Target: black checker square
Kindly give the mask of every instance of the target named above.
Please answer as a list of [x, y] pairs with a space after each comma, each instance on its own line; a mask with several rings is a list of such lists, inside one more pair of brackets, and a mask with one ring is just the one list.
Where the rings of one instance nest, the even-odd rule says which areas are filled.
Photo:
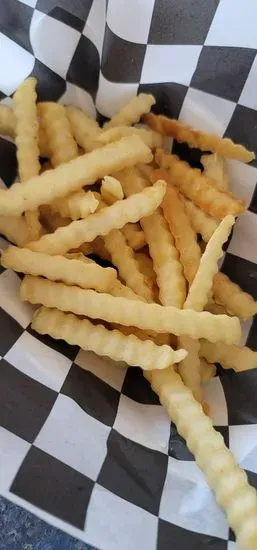
[[257, 214], [257, 184], [256, 184], [253, 195], [252, 196], [250, 204], [248, 209], [255, 214]]
[[66, 81], [48, 67], [37, 59], [35, 59], [34, 67], [30, 75], [33, 76], [37, 79], [37, 97], [38, 101], [57, 101], [65, 93], [66, 87]]
[[199, 89], [211, 94], [219, 96], [225, 99], [237, 102], [243, 89], [256, 54], [256, 50], [248, 48], [227, 47], [219, 46], [203, 46], [196, 69], [191, 81], [191, 87]]
[[31, 334], [38, 340], [47, 346], [56, 351], [60, 353], [72, 361], [74, 361], [77, 355], [79, 350], [78, 346], [68, 344], [67, 342], [63, 340], [59, 340], [55, 339], [48, 335], [44, 335], [40, 334], [35, 331], [29, 326], [27, 330], [30, 334]]
[[170, 45], [175, 44], [182, 45], [180, 44], [200, 45], [204, 43], [209, 30], [210, 25], [219, 3], [219, 0], [191, 0], [158, 0], [155, 2], [148, 42], [150, 44], [157, 44]]
[[122, 393], [131, 399], [135, 401], [143, 404], [152, 405], [159, 405], [160, 403], [159, 398], [151, 388], [150, 383], [145, 379], [143, 374], [142, 369], [136, 367], [128, 368], [125, 376], [122, 389]]
[[79, 367], [75, 364], [73, 364], [69, 372], [61, 389], [61, 393], [71, 398], [88, 414], [97, 420], [108, 426], [113, 426], [116, 416], [118, 408], [120, 393], [92, 373]]
[[80, 39], [69, 67], [66, 78], [68, 82], [72, 83], [85, 90], [95, 99], [98, 86], [99, 73], [100, 69], [100, 59], [98, 51], [94, 44], [85, 36], [81, 35]]
[[152, 107], [152, 111], [158, 114], [162, 114], [169, 117], [178, 119], [188, 88], [187, 86], [178, 83], [172, 82], [171, 83], [167, 82], [168, 83], [139, 84], [138, 93], [148, 93], [153, 94], [156, 100], [156, 104]]
[[[225, 137], [231, 138], [234, 141], [243, 145], [251, 151], [256, 151], [257, 135], [257, 110], [246, 107], [238, 104], [235, 109], [232, 116], [229, 124], [225, 133]], [[257, 158], [250, 163], [254, 166], [257, 166]]]
[[78, 528], [83, 529], [87, 509], [94, 483], [91, 479], [70, 467], [41, 450], [32, 446], [21, 466], [12, 484], [10, 491], [15, 494], [51, 514], [69, 523]]
[[[36, 7], [40, 11], [53, 17], [65, 23], [69, 26], [76, 28], [74, 16], [78, 20], [85, 23], [89, 14], [92, 4], [93, 0], [37, 0]], [[79, 28], [76, 30], [82, 30], [83, 26], [81, 29]]]
[[[253, 319], [253, 321], [247, 338], [246, 345], [252, 349], [252, 350], [257, 351], [257, 317], [256, 315]], [[257, 372], [256, 375], [257, 377]]]
[[184, 550], [188, 549], [193, 550], [205, 550], [209, 549], [214, 550], [227, 550], [227, 541], [210, 535], [190, 531], [161, 519], [159, 519], [158, 533], [157, 550], [167, 550], [167, 548], [171, 548], [173, 550]]
[[140, 81], [141, 74], [147, 45], [129, 42], [119, 37], [111, 31], [107, 24], [106, 24], [101, 67], [103, 76], [108, 80], [113, 82], [128, 83], [136, 83]]
[[5, 360], [1, 358], [0, 365], [0, 425], [27, 441], [32, 443], [42, 427], [53, 406], [58, 394], [51, 389], [31, 378], [15, 368]]
[[1, 0], [0, 5], [0, 32], [1, 32], [20, 46], [29, 52], [33, 54], [32, 45], [31, 47], [29, 36], [31, 19], [34, 11], [31, 7], [18, 0]]
[[257, 424], [257, 403], [256, 399], [257, 391], [257, 379], [256, 372], [253, 370], [238, 373], [231, 371], [223, 372], [225, 373], [219, 377], [223, 388], [226, 400], [228, 412], [228, 422], [229, 426], [236, 425], [244, 425]]
[[224, 273], [234, 282], [240, 286], [244, 291], [252, 295], [255, 300], [257, 299], [257, 265], [250, 261], [240, 257], [227, 252], [224, 259], [221, 270]]
[[12, 347], [15, 342], [16, 342], [23, 332], [23, 329], [15, 319], [10, 316], [7, 312], [0, 307], [0, 356], [4, 356]]
[[16, 177], [17, 173], [16, 145], [15, 144], [5, 139], [0, 137], [0, 178], [4, 181], [5, 185], [9, 187], [14, 181]]
[[178, 434], [175, 424], [171, 421], [170, 436], [168, 450], [169, 457], [170, 456], [178, 460], [189, 461], [194, 461], [194, 458], [192, 454], [189, 449], [188, 449], [185, 441], [180, 434]]
[[113, 493], [155, 515], [158, 515], [161, 497], [168, 466], [168, 457], [162, 453], [145, 447], [119, 434], [116, 430], [112, 430], [109, 436], [107, 444], [107, 455], [97, 480], [97, 483], [101, 485]]

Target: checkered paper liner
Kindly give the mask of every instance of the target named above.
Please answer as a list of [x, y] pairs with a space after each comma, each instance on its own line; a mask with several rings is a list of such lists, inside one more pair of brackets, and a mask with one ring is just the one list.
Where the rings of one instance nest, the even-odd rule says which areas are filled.
[[[193, 458], [138, 368], [123, 370], [113, 363], [59, 341], [35, 333], [30, 326], [33, 308], [19, 301], [19, 279], [17, 275], [0, 267], [0, 491], [4, 496], [28, 509], [55, 526], [102, 550], [148, 550], [235, 549], [234, 536]], [[214, 0], [109, 0], [108, 5], [102, 0], [0, 0], [0, 101], [6, 104], [20, 82], [31, 74], [38, 78], [38, 100], [57, 100], [82, 107], [91, 115], [109, 117], [126, 101], [141, 91], [153, 93], [157, 100], [156, 110], [199, 128], [227, 136], [255, 151], [257, 142], [257, 36], [256, 32], [257, 4], [255, 0]], [[205, 389], [215, 426], [248, 475], [250, 483], [257, 488], [257, 373], [251, 371], [238, 374], [221, 370]], [[251, 165], [229, 162], [232, 190], [247, 202], [248, 210], [238, 221], [224, 258], [222, 270], [257, 299], [257, 201], [255, 160]], [[0, 176], [8, 187], [16, 177], [15, 147], [9, 139], [0, 138]], [[243, 343], [257, 350], [257, 323], [254, 319], [243, 326]], [[0, 236], [0, 246], [3, 250], [8, 244]]]

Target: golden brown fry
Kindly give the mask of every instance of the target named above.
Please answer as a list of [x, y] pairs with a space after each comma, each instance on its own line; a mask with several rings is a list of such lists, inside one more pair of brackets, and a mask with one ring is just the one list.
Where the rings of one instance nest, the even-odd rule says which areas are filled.
[[228, 238], [235, 221], [234, 216], [227, 216], [222, 221], [207, 245], [204, 253], [201, 258], [200, 265], [189, 291], [184, 307], [189, 309], [193, 309], [197, 311], [202, 311], [207, 303], [213, 284], [213, 279], [218, 270], [218, 260], [222, 257], [223, 253], [222, 247]]
[[202, 155], [201, 159], [201, 163], [204, 168], [204, 175], [211, 179], [213, 179], [217, 188], [222, 191], [228, 191], [229, 186], [228, 183], [228, 172], [227, 167], [225, 163], [225, 159], [223, 157], [219, 156], [215, 153], [210, 155]]
[[99, 205], [99, 201], [95, 197], [91, 190], [87, 192], [82, 189], [81, 191], [77, 191], [65, 197], [57, 199], [51, 203], [50, 208], [55, 212], [60, 212], [62, 217], [70, 217], [73, 221], [82, 218], [86, 218], [90, 214], [94, 213]]
[[148, 329], [163, 333], [171, 333], [177, 335], [187, 335], [195, 339], [204, 338], [212, 342], [221, 341], [228, 343], [237, 343], [241, 336], [240, 324], [237, 318], [225, 316], [214, 316], [206, 312], [200, 313], [188, 310], [181, 310], [171, 307], [164, 307], [157, 304], [152, 304], [120, 298], [90, 290], [85, 290], [74, 286], [68, 287], [62, 283], [58, 283], [36, 277], [27, 276], [23, 280], [21, 286], [21, 299], [34, 303], [72, 312], [78, 315], [84, 315], [94, 319], [101, 319], [109, 322], [113, 322], [127, 326], [136, 326], [143, 329]]
[[124, 197], [124, 195], [122, 187], [119, 181], [115, 178], [111, 176], [105, 176], [102, 181], [101, 190], [101, 195], [103, 199], [109, 206], [118, 200], [122, 200]]
[[31, 243], [27, 245], [29, 249], [48, 253], [52, 255], [65, 253], [72, 248], [76, 248], [85, 242], [91, 242], [99, 235], [104, 236], [114, 229], [119, 229], [128, 222], [137, 222], [142, 216], [149, 215], [155, 210], [162, 200], [165, 192], [166, 186], [165, 182], [160, 181], [150, 188], [145, 190], [141, 193], [122, 201], [118, 201], [110, 207], [106, 207], [82, 220], [72, 222], [69, 226], [60, 228], [54, 233], [43, 237], [38, 241]]
[[139, 95], [133, 98], [120, 109], [120, 111], [113, 116], [110, 121], [104, 124], [104, 129], [108, 129], [117, 126], [130, 126], [138, 122], [143, 115], [149, 112], [151, 108], [156, 102], [154, 97], [150, 94], [140, 93]]
[[143, 369], [150, 370], [154, 367], [158, 369], [164, 369], [173, 364], [178, 362], [185, 357], [186, 352], [183, 350], [174, 351], [171, 347], [164, 345], [159, 347], [150, 340], [142, 341], [133, 335], [124, 336], [119, 330], [109, 330], [100, 324], [95, 325], [86, 319], [81, 320], [71, 313], [64, 313], [55, 309], [40, 308], [34, 315], [32, 325], [33, 329], [42, 334], [48, 334], [57, 339], [65, 339], [69, 344], [78, 345], [83, 349], [92, 351], [102, 356], [107, 356], [116, 361], [124, 361], [131, 366], [139, 366]]
[[19, 246], [23, 246], [29, 241], [31, 234], [27, 223], [25, 217], [7, 216], [9, 217], [4, 216], [0, 216], [0, 233], [4, 235], [9, 241]]
[[78, 156], [78, 149], [75, 141], [72, 136], [70, 129], [69, 122], [66, 115], [65, 107], [60, 104], [52, 102], [38, 103], [38, 111], [40, 119], [40, 124], [45, 134], [48, 145], [48, 147], [51, 163], [55, 167], [56, 167], [63, 163], [70, 161]]
[[144, 128], [139, 128], [127, 126], [118, 126], [105, 130], [99, 134], [98, 139], [99, 143], [104, 144], [119, 140], [123, 137], [135, 134], [139, 136], [146, 145], [152, 149], [158, 147], [162, 147], [163, 143], [163, 139], [161, 135], [151, 130]]
[[214, 301], [211, 298], [206, 305], [204, 309], [204, 310], [214, 314], [217, 315], [224, 314], [228, 314], [224, 307], [218, 304]]
[[72, 220], [68, 217], [63, 218], [58, 212], [52, 212], [50, 206], [46, 205], [42, 205], [40, 208], [40, 218], [44, 226], [47, 230], [47, 232], [53, 232], [60, 227], [63, 227], [70, 224]]
[[136, 258], [139, 264], [140, 269], [144, 275], [145, 275], [152, 280], [153, 284], [156, 285], [156, 275], [153, 267], [153, 263], [151, 258], [145, 251], [141, 251], [136, 253]]
[[0, 133], [7, 136], [14, 137], [15, 135], [15, 131], [16, 121], [15, 116], [13, 110], [9, 106], [2, 104], [0, 106]]
[[136, 251], [142, 249], [146, 244], [145, 237], [144, 233], [139, 224], [140, 223], [127, 223], [122, 229], [122, 231], [129, 245], [132, 249]]
[[78, 259], [71, 259], [61, 256], [49, 256], [45, 254], [11, 246], [2, 254], [2, 266], [11, 268], [16, 271], [36, 276], [40, 275], [52, 281], [62, 281], [69, 285], [76, 285], [82, 288], [92, 288], [100, 292], [108, 291], [114, 285], [117, 278], [116, 270], [109, 268], [103, 268], [94, 263], [85, 263]]
[[257, 304], [253, 297], [246, 292], [241, 289], [240, 286], [234, 283], [230, 280], [228, 276], [220, 272], [215, 275], [213, 282], [213, 293], [215, 301], [220, 305], [223, 306], [228, 313], [236, 316], [242, 319], [246, 319], [256, 314], [257, 312]]
[[182, 195], [180, 193], [180, 198], [183, 202], [186, 213], [195, 232], [200, 234], [203, 240], [207, 243], [210, 239], [216, 229], [217, 229], [219, 222], [213, 218], [209, 216], [191, 201], [187, 199]]
[[216, 366], [214, 364], [207, 362], [203, 357], [201, 358], [200, 359], [200, 368], [201, 382], [205, 384], [209, 382], [211, 379], [215, 377], [216, 373]]
[[87, 114], [75, 106], [70, 105], [66, 107], [66, 111], [70, 124], [72, 133], [75, 139], [79, 146], [83, 148], [85, 152], [91, 151], [96, 148], [100, 147], [101, 145], [97, 140], [98, 135], [100, 134], [101, 130], [97, 122], [93, 119], [87, 116]]
[[74, 191], [76, 191], [111, 172], [117, 171], [137, 163], [141, 161], [146, 162], [150, 162], [152, 158], [151, 152], [137, 136], [130, 136], [132, 137], [123, 138], [118, 142], [113, 144], [109, 144], [100, 149], [79, 157], [71, 161], [65, 165], [61, 165], [55, 169], [49, 170], [38, 176], [30, 179], [21, 186], [20, 184], [13, 184], [9, 190], [0, 190], [0, 215], [21, 215], [23, 211], [37, 208], [40, 204], [49, 204], [57, 198], [65, 196]]
[[220, 191], [213, 185], [213, 181], [201, 174], [200, 170], [192, 169], [187, 163], [180, 160], [175, 155], [169, 154], [164, 154], [163, 150], [158, 149], [156, 153], [156, 162], [162, 167], [167, 169], [171, 179], [171, 183], [177, 187], [181, 192], [198, 206], [206, 213], [215, 218], [221, 219], [227, 215], [237, 215], [245, 211], [245, 206], [244, 202], [236, 198], [231, 194], [225, 193]]
[[244, 471], [240, 469], [229, 449], [225, 445], [224, 440], [220, 433], [216, 432], [209, 417], [205, 415], [200, 404], [195, 401], [190, 390], [183, 384], [179, 376], [172, 367], [161, 371], [154, 371], [145, 373], [145, 377], [150, 381], [153, 389], [159, 397], [162, 404], [167, 410], [171, 420], [175, 423], [179, 434], [185, 439], [188, 447], [193, 454], [197, 464], [202, 470], [206, 477], [208, 484], [213, 490], [219, 505], [227, 512], [228, 521], [236, 535], [239, 546], [243, 550], [254, 550], [257, 546], [257, 497], [256, 490], [248, 484], [247, 477]]
[[143, 117], [144, 122], [148, 124], [152, 129], [159, 132], [159, 133], [173, 137], [180, 142], [186, 142], [191, 147], [195, 147], [200, 149], [203, 151], [210, 151], [224, 157], [235, 159], [247, 163], [252, 161], [255, 157], [254, 152], [250, 152], [243, 146], [235, 143], [230, 139], [226, 138], [222, 138], [217, 135], [207, 134], [199, 130], [194, 130], [191, 126], [182, 124], [178, 121], [174, 119], [170, 119], [162, 115], [154, 115], [152, 112]]
[[219, 342], [217, 346], [206, 340], [200, 340], [200, 355], [204, 357], [211, 363], [220, 363], [224, 369], [232, 369], [237, 372], [242, 372], [248, 370], [257, 368], [257, 352], [252, 350], [247, 347], [242, 347], [235, 345], [229, 345]]

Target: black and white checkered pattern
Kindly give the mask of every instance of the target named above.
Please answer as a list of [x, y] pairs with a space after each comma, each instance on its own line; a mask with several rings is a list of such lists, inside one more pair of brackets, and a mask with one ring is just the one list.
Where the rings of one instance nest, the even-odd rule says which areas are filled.
[[[114, 364], [61, 342], [37, 335], [30, 327], [33, 308], [18, 299], [19, 279], [16, 274], [0, 268], [0, 493], [58, 527], [102, 550], [165, 550], [196, 549], [235, 550], [236, 546], [226, 521], [193, 458], [138, 369], [122, 369]], [[257, 69], [256, 0], [215, 0], [109, 0], [108, 5], [102, 0], [0, 0], [0, 100], [7, 102], [20, 82], [30, 74], [39, 78], [39, 99], [74, 103], [95, 116], [95, 101], [98, 115], [110, 117], [121, 105], [140, 91], [153, 92], [157, 100], [156, 110], [208, 131], [228, 136], [256, 151], [257, 135]], [[205, 389], [214, 423], [248, 475], [250, 483], [257, 487], [257, 374], [252, 371], [237, 375], [228, 371], [222, 371]], [[230, 161], [229, 166], [233, 191], [246, 200], [249, 210], [238, 220], [221, 269], [257, 299], [257, 215], [256, 161], [249, 166]], [[8, 186], [16, 176], [15, 147], [10, 141], [0, 138], [0, 176]], [[257, 350], [257, 322], [245, 322], [243, 342]], [[0, 247], [5, 248], [6, 242], [1, 238]]]

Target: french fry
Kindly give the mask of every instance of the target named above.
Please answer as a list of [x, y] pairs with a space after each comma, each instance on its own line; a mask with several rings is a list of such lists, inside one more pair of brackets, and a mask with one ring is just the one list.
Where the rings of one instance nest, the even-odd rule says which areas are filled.
[[111, 176], [105, 176], [102, 181], [101, 190], [101, 195], [103, 199], [109, 206], [118, 200], [122, 200], [124, 197], [124, 195], [122, 187], [119, 181], [115, 178]]
[[57, 198], [62, 197], [85, 186], [108, 174], [140, 162], [150, 162], [152, 158], [151, 152], [137, 136], [130, 136], [121, 140], [116, 143], [107, 145], [100, 149], [79, 157], [71, 161], [65, 165], [61, 165], [53, 170], [49, 170], [40, 175], [30, 179], [21, 186], [20, 184], [13, 184], [9, 190], [0, 190], [0, 215], [21, 215], [23, 211], [37, 208], [40, 204], [49, 204]]
[[130, 126], [138, 122], [144, 114], [148, 113], [153, 105], [156, 103], [155, 99], [152, 95], [148, 94], [140, 93], [139, 95], [133, 98], [120, 109], [120, 111], [113, 116], [110, 121], [104, 124], [104, 129], [107, 129], [118, 126]]
[[25, 217], [7, 216], [9, 217], [4, 216], [0, 216], [0, 233], [4, 235], [9, 241], [19, 246], [22, 246], [29, 241], [31, 234], [27, 223]]
[[217, 370], [215, 365], [206, 361], [202, 356], [200, 359], [200, 368], [201, 382], [205, 384], [209, 382], [210, 380], [216, 376], [216, 370]]
[[21, 300], [43, 305], [74, 313], [78, 315], [84, 315], [94, 319], [99, 319], [124, 325], [131, 326], [163, 333], [171, 333], [177, 335], [187, 335], [195, 339], [204, 338], [212, 342], [221, 341], [229, 344], [238, 342], [241, 336], [240, 324], [237, 318], [225, 316], [214, 316], [207, 312], [200, 313], [188, 310], [181, 310], [171, 307], [164, 307], [157, 304], [152, 304], [115, 297], [108, 294], [98, 293], [93, 290], [87, 290], [72, 286], [68, 287], [64, 284], [26, 275], [23, 280], [21, 286]]
[[179, 346], [184, 345], [188, 353], [187, 357], [179, 364], [178, 371], [181, 376], [183, 381], [186, 385], [192, 392], [195, 399], [205, 408], [204, 397], [203, 390], [201, 386], [201, 371], [199, 353], [200, 345], [198, 340], [195, 340], [187, 336], [182, 336], [178, 338]]
[[146, 252], [142, 251], [136, 253], [136, 258], [139, 264], [140, 269], [144, 275], [145, 275], [152, 280], [153, 284], [155, 285], [157, 284], [156, 279], [156, 275], [153, 267], [153, 263], [151, 258]]
[[246, 292], [241, 289], [240, 286], [232, 282], [229, 277], [224, 274], [220, 272], [215, 275], [213, 282], [213, 295], [215, 300], [219, 305], [224, 307], [229, 314], [234, 315], [244, 320], [249, 318], [257, 313], [257, 304], [253, 297]]
[[198, 311], [202, 311], [207, 303], [213, 284], [213, 279], [218, 270], [218, 260], [222, 257], [223, 253], [222, 247], [228, 238], [235, 221], [234, 216], [226, 216], [222, 221], [207, 245], [204, 253], [201, 258], [200, 265], [193, 282], [189, 290], [187, 298], [184, 305], [184, 308], [191, 309]]
[[37, 241], [26, 245], [32, 250], [44, 252], [52, 255], [65, 253], [72, 248], [76, 248], [85, 242], [91, 242], [99, 235], [104, 236], [114, 229], [119, 229], [128, 222], [137, 222], [142, 216], [149, 215], [156, 209], [162, 200], [165, 192], [166, 186], [165, 182], [159, 181], [153, 187], [145, 190], [141, 193], [133, 196], [125, 200], [120, 201], [93, 214], [82, 220], [72, 222], [69, 226], [60, 228], [53, 234], [46, 235]]
[[217, 228], [219, 224], [219, 222], [213, 218], [209, 216], [191, 201], [187, 199], [182, 195], [180, 193], [180, 198], [183, 202], [186, 213], [189, 219], [192, 226], [196, 233], [200, 234], [205, 243], [207, 243]]
[[218, 304], [214, 301], [211, 298], [206, 305], [204, 309], [204, 310], [209, 312], [215, 315], [226, 314], [228, 314], [224, 307]]
[[6, 135], [10, 137], [14, 137], [15, 135], [16, 119], [13, 111], [9, 106], [2, 104], [0, 106], [0, 133], [4, 135]]
[[122, 229], [122, 231], [129, 245], [132, 249], [136, 251], [142, 249], [146, 244], [145, 237], [144, 233], [139, 224], [140, 223], [127, 223]]
[[170, 418], [175, 424], [179, 433], [185, 440], [189, 449], [194, 455], [197, 465], [202, 469], [209, 485], [213, 490], [219, 504], [227, 514], [229, 524], [235, 533], [239, 547], [243, 550], [255, 550], [257, 543], [257, 494], [255, 489], [248, 484], [247, 475], [236, 462], [231, 452], [225, 445], [224, 440], [220, 433], [216, 432], [209, 417], [205, 415], [200, 404], [195, 401], [190, 390], [183, 384], [179, 376], [172, 367], [162, 371], [144, 372], [145, 377], [150, 381], [153, 389], [159, 397], [162, 404], [167, 410]]
[[167, 135], [173, 137], [180, 142], [186, 142], [191, 147], [195, 147], [200, 149], [203, 151], [210, 151], [219, 155], [244, 162], [249, 163], [255, 158], [255, 154], [249, 151], [243, 146], [235, 143], [230, 139], [226, 138], [222, 138], [217, 135], [207, 134], [199, 130], [195, 130], [188, 125], [184, 125], [174, 119], [170, 119], [162, 115], [154, 115], [152, 112], [143, 117], [144, 122], [148, 124], [152, 129], [164, 135]]
[[86, 152], [92, 151], [92, 150], [101, 146], [101, 143], [97, 141], [97, 139], [101, 131], [101, 129], [98, 124], [94, 119], [87, 116], [86, 113], [74, 106], [70, 105], [65, 108], [69, 120], [72, 133], [76, 141], [81, 148]]
[[180, 160], [175, 155], [169, 154], [164, 154], [163, 150], [157, 149], [155, 157], [157, 162], [162, 168], [166, 168], [169, 174], [172, 184], [176, 186], [185, 196], [191, 200], [207, 214], [217, 219], [221, 219], [227, 215], [237, 215], [243, 213], [246, 209], [244, 202], [236, 198], [232, 195], [221, 191], [213, 185], [213, 181], [205, 176], [198, 170], [192, 168], [185, 162]]
[[100, 324], [95, 325], [86, 319], [81, 320], [71, 313], [64, 313], [55, 309], [40, 308], [34, 315], [32, 325], [33, 329], [42, 334], [49, 334], [56, 339], [63, 339], [72, 345], [79, 345], [82, 349], [92, 351], [101, 356], [107, 356], [116, 361], [124, 361], [131, 366], [141, 366], [142, 369], [151, 370], [154, 366], [158, 369], [164, 369], [171, 365], [180, 361], [187, 353], [183, 350], [174, 351], [171, 347], [164, 345], [159, 347], [150, 340], [142, 341], [134, 335], [123, 335], [119, 330], [109, 330]]
[[52, 281], [62, 281], [69, 285], [76, 285], [82, 288], [92, 288], [100, 292], [108, 291], [114, 285], [117, 278], [116, 270], [109, 268], [103, 268], [95, 263], [86, 264], [79, 259], [71, 259], [61, 256], [49, 256], [43, 253], [33, 252], [27, 249], [22, 249], [11, 246], [3, 253], [1, 261], [3, 266], [11, 268], [16, 271], [36, 276], [40, 275]]
[[252, 350], [247, 347], [241, 347], [237, 345], [228, 345], [221, 342], [220, 341], [218, 345], [214, 345], [206, 340], [200, 340], [200, 355], [206, 359], [210, 363], [220, 363], [224, 369], [232, 369], [237, 372], [242, 372], [248, 370], [257, 368], [257, 352]]
[[135, 134], [139, 136], [146, 145], [152, 149], [158, 147], [162, 147], [163, 143], [162, 136], [156, 132], [145, 128], [138, 128], [127, 126], [118, 126], [105, 130], [99, 134], [98, 139], [99, 143], [105, 144], [119, 140], [123, 137]]
[[99, 204], [99, 202], [91, 191], [86, 192], [82, 189], [81, 191], [77, 191], [65, 197], [57, 199], [51, 203], [50, 208], [55, 212], [59, 212], [62, 217], [70, 217], [74, 221], [81, 218], [86, 218], [90, 214], [95, 212]]
[[42, 205], [40, 208], [40, 218], [44, 226], [47, 230], [47, 232], [55, 232], [59, 227], [63, 227], [69, 225], [72, 221], [70, 217], [67, 217], [63, 218], [59, 212], [53, 212], [50, 207], [51, 206], [46, 205]]
[[54, 168], [77, 157], [78, 155], [78, 149], [75, 140], [74, 140], [70, 130], [69, 122], [66, 115], [65, 107], [60, 104], [52, 102], [38, 103], [38, 111], [40, 119], [40, 124], [46, 136], [51, 163]]
[[140, 301], [146, 302], [146, 299], [136, 293], [130, 288], [122, 283], [117, 279], [112, 287], [109, 291], [110, 294], [115, 297], [121, 297], [125, 298], [129, 300]]
[[204, 168], [204, 175], [211, 179], [215, 180], [215, 184], [219, 190], [227, 192], [229, 187], [228, 182], [228, 171], [225, 163], [225, 159], [223, 157], [219, 156], [215, 153], [210, 155], [202, 155], [201, 159], [201, 163]]

